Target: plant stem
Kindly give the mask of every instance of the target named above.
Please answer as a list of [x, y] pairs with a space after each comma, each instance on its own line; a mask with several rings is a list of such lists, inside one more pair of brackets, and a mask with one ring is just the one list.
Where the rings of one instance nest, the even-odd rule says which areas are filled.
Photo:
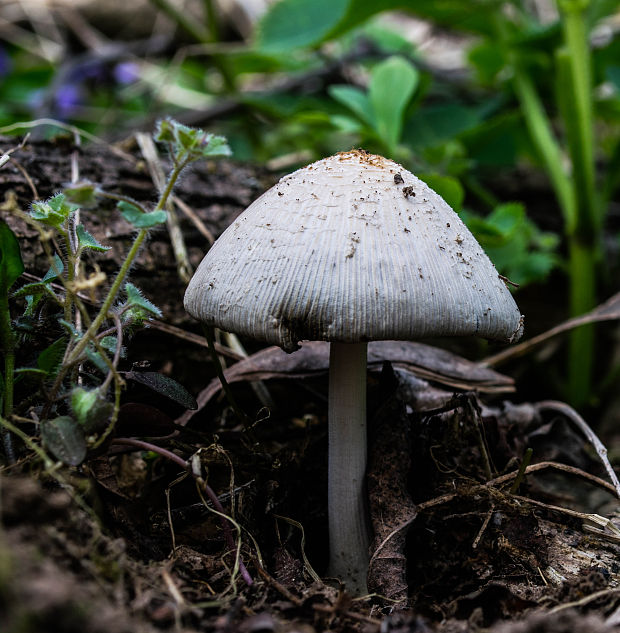
[[138, 233], [133, 244], [114, 281], [97, 315], [83, 336], [78, 342], [67, 359], [67, 363], [71, 364], [77, 361], [90, 341], [95, 337], [99, 329], [108, 316], [108, 312], [117, 296], [120, 291], [121, 286], [148, 233], [148, 229], [141, 229]]
[[[63, 365], [63, 371], [59, 372], [51, 392], [55, 394], [66, 374], [66, 368], [78, 361], [90, 341], [94, 339], [103, 323], [108, 317], [108, 312], [116, 298], [127, 275], [148, 233], [148, 229], [142, 228], [138, 233], [126, 257], [97, 314], [82, 337], [71, 351]], [[171, 173], [165, 188], [154, 210], [158, 211], [163, 209], [181, 172], [190, 160], [186, 160], [175, 166]]]
[[345, 581], [350, 592], [361, 594], [367, 593], [366, 577], [369, 559], [368, 549], [370, 540], [365, 487], [365, 476], [367, 455], [366, 422], [366, 397], [367, 343], [338, 343], [332, 342], [330, 348], [328, 428], [328, 509], [330, 556], [328, 573]]
[[[596, 305], [597, 262], [599, 258], [601, 222], [601, 207], [596, 190], [594, 147], [591, 60], [585, 12], [589, 2], [580, 0], [560, 0], [559, 5], [561, 10], [564, 39], [564, 46], [556, 55], [559, 83], [558, 92], [572, 168], [572, 184], [576, 206], [575, 223], [568, 229], [570, 262], [569, 269], [571, 287], [570, 302], [571, 317], [588, 312]], [[577, 406], [584, 404], [590, 394], [595, 343], [593, 326], [589, 326], [575, 331], [570, 335], [568, 393], [572, 403]]]
[[[572, 315], [577, 316], [589, 311], [596, 303], [596, 264], [597, 254], [590, 244], [583, 244], [578, 235], [572, 235], [569, 239], [569, 254], [570, 304]], [[567, 397], [573, 405], [578, 406], [587, 402], [590, 392], [594, 359], [595, 334], [593, 325], [586, 325], [572, 331], [569, 340], [568, 388]]]
[[[14, 385], [15, 349], [15, 335], [11, 326], [11, 320], [7, 293], [0, 293], [0, 347], [4, 353], [4, 382], [3, 405], [3, 414], [7, 419], [12, 413], [13, 407]], [[4, 451], [6, 457], [9, 463], [15, 462], [15, 454], [11, 434], [8, 428], [2, 426], [1, 432]]]
[[531, 79], [520, 67], [518, 62], [514, 62], [514, 87], [521, 105], [527, 127], [531, 138], [542, 160], [549, 177], [564, 218], [565, 230], [572, 230], [576, 222], [576, 205], [573, 192], [569, 178], [563, 168], [562, 154], [559, 146], [553, 134], [551, 125], [539, 96]]

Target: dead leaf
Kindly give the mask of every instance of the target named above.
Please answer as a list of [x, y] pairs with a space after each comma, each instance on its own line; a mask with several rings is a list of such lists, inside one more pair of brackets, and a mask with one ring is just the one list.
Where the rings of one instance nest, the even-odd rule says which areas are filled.
[[[502, 393], [514, 391], [514, 382], [511, 378], [445, 350], [416, 342], [402, 341], [373, 341], [368, 344], [368, 371], [379, 372], [384, 362], [388, 361], [397, 369], [454, 389], [487, 393]], [[300, 379], [327, 374], [329, 366], [329, 343], [321, 341], [303, 342], [300, 350], [290, 354], [275, 346], [266, 348], [233, 365], [223, 373], [229, 383], [275, 379]], [[215, 379], [197, 396], [198, 408], [185, 413], [176, 420], [177, 424], [184, 425], [210, 401], [221, 389], [220, 381]]]

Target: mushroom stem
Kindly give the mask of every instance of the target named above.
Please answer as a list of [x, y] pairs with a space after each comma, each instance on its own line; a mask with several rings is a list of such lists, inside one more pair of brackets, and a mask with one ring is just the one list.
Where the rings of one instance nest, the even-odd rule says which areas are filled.
[[366, 577], [369, 559], [368, 549], [370, 540], [367, 516], [367, 507], [365, 489], [365, 475], [367, 455], [366, 442], [366, 391], [367, 343], [341, 343], [331, 342], [330, 354], [328, 426], [328, 509], [330, 554], [328, 574], [342, 579], [350, 592], [360, 594], [367, 593]]

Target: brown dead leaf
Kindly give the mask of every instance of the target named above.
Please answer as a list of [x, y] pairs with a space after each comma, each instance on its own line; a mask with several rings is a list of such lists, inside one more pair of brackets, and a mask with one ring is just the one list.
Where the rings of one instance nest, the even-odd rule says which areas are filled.
[[[484, 393], [501, 393], [514, 391], [514, 382], [511, 378], [445, 350], [416, 342], [402, 341], [373, 341], [368, 344], [368, 371], [379, 372], [384, 362], [388, 361], [397, 369], [451, 388], [469, 391], [475, 390]], [[290, 354], [275, 346], [266, 348], [233, 365], [223, 372], [228, 383], [276, 379], [300, 379], [327, 374], [329, 366], [329, 343], [321, 341], [303, 342], [300, 350]], [[221, 389], [220, 381], [215, 379], [197, 396], [198, 409], [187, 412], [177, 419], [177, 424], [184, 425], [212, 399]]]

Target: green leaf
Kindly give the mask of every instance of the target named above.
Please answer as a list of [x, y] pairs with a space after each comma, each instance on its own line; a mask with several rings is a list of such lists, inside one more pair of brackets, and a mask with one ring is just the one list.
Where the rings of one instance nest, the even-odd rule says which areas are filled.
[[82, 224], [81, 224], [76, 227], [76, 232], [78, 240], [78, 244], [80, 249], [89, 249], [94, 250], [100, 252], [104, 252], [110, 249], [112, 247], [103, 246], [86, 230]]
[[83, 430], [74, 419], [68, 416], [60, 416], [54, 419], [42, 421], [40, 427], [42, 441], [46, 448], [58, 459], [68, 465], [76, 466], [82, 463], [86, 456], [87, 452], [87, 448]]
[[58, 229], [67, 221], [77, 208], [76, 206], [67, 202], [64, 194], [59, 193], [44, 202], [36, 202], [32, 204], [30, 214], [32, 218], [44, 224]]
[[52, 263], [50, 267], [45, 275], [42, 279], [42, 282], [46, 282], [54, 280], [61, 276], [64, 270], [64, 264], [62, 260], [58, 254], [55, 254], [53, 258]]
[[405, 123], [401, 142], [417, 150], [435, 146], [446, 141], [450, 141], [464, 132], [473, 128], [482, 122], [487, 111], [498, 102], [488, 102], [483, 106], [474, 107], [452, 102], [420, 107], [409, 117]]
[[144, 297], [140, 289], [128, 281], [125, 285], [125, 292], [127, 296], [127, 300], [125, 305], [129, 305], [132, 310], [142, 311], [147, 313], [147, 316], [151, 317], [162, 318], [162, 311], [154, 304]]
[[89, 209], [97, 207], [97, 200], [96, 196], [97, 190], [96, 186], [92, 183], [88, 182], [81, 182], [63, 190], [66, 197], [67, 201], [80, 207]]
[[140, 383], [148, 387], [154, 391], [163, 395], [186, 408], [193, 410], [197, 408], [197, 403], [194, 397], [179, 383], [173, 379], [157, 372], [136, 372], [130, 371], [125, 373], [125, 377]]
[[34, 303], [33, 298], [36, 297], [41, 298], [40, 295], [47, 294], [52, 298], [56, 298], [53, 290], [51, 287], [51, 282], [58, 278], [62, 273], [64, 269], [64, 264], [58, 255], [54, 255], [52, 264], [47, 272], [39, 282], [34, 282], [26, 284], [17, 290], [14, 294], [15, 298], [24, 296], [29, 297], [29, 302], [26, 313], [31, 314], [36, 307], [38, 300]]
[[361, 120], [370, 125], [374, 125], [374, 119], [372, 107], [367, 96], [363, 91], [356, 87], [345, 85], [333, 85], [328, 88], [328, 94], [333, 98], [355, 113]]
[[85, 352], [88, 360], [103, 374], [107, 374], [109, 370], [109, 366], [102, 357], [100, 353], [91, 347], [87, 347]]
[[193, 128], [182, 124], [170, 118], [166, 118], [158, 122], [154, 138], [157, 142], [163, 142], [171, 145], [173, 154], [177, 162], [192, 161], [204, 158], [219, 156], [231, 156], [231, 151], [225, 138], [205, 131], [199, 128]]
[[471, 48], [468, 54], [468, 59], [471, 65], [475, 68], [477, 76], [480, 82], [487, 85], [491, 84], [502, 69], [507, 64], [502, 54], [501, 48], [497, 46], [496, 42], [489, 40], [481, 43]]
[[262, 52], [283, 53], [296, 50], [303, 47], [315, 46], [328, 39], [335, 37], [360, 24], [371, 16], [384, 10], [402, 8], [406, 3], [393, 0], [375, 0], [371, 3], [367, 0], [281, 0], [272, 5], [259, 23], [257, 30], [257, 45]]
[[[113, 356], [116, 352], [118, 338], [115, 336], [106, 336], [101, 339], [100, 343], [102, 348]], [[120, 352], [120, 357], [125, 359], [126, 355], [126, 348], [121, 345]]]
[[516, 283], [522, 285], [543, 280], [558, 263], [559, 259], [555, 252], [559, 242], [558, 236], [551, 233], [544, 233], [527, 217], [524, 206], [519, 203], [505, 203], [497, 206], [488, 216], [483, 218], [468, 212], [461, 212], [461, 216], [500, 272]]
[[343, 115], [333, 115], [329, 117], [330, 123], [340, 131], [346, 134], [359, 133], [362, 129], [362, 123], [356, 118]]
[[465, 195], [463, 187], [458, 180], [452, 177], [438, 174], [418, 174], [418, 177], [423, 181], [444, 199], [453, 210], [458, 211], [461, 209]]
[[404, 112], [419, 82], [419, 73], [408, 61], [401, 57], [395, 56], [389, 58], [376, 66], [372, 71], [369, 89], [369, 100], [372, 106], [378, 134], [393, 152], [401, 136]]
[[139, 207], [127, 202], [123, 201], [119, 202], [118, 207], [123, 217], [136, 228], [141, 229], [150, 228], [159, 224], [165, 223], [167, 215], [165, 211], [161, 210], [148, 213], [144, 213]]
[[24, 270], [24, 265], [21, 256], [18, 239], [6, 223], [0, 219], [0, 292], [5, 295]]
[[109, 421], [114, 409], [113, 404], [106, 400], [99, 388], [88, 390], [81, 387], [75, 387], [71, 393], [71, 409], [77, 421], [84, 429], [87, 434], [91, 434], [103, 430]]
[[315, 44], [326, 38], [329, 34], [345, 16], [349, 5], [349, 0], [281, 0], [272, 6], [259, 23], [257, 33], [257, 45], [263, 52], [280, 53]]
[[41, 379], [46, 379], [47, 373], [43, 370], [31, 367], [23, 367], [15, 370], [16, 381], [23, 378], [34, 377]]
[[67, 343], [66, 339], [63, 336], [55, 341], [39, 354], [37, 361], [37, 368], [45, 372], [49, 378], [56, 375], [63, 359]]
[[490, 215], [486, 217], [487, 222], [495, 227], [505, 235], [509, 235], [515, 232], [518, 228], [522, 228], [523, 224], [526, 219], [525, 207], [520, 203], [505, 203], [496, 207]]

